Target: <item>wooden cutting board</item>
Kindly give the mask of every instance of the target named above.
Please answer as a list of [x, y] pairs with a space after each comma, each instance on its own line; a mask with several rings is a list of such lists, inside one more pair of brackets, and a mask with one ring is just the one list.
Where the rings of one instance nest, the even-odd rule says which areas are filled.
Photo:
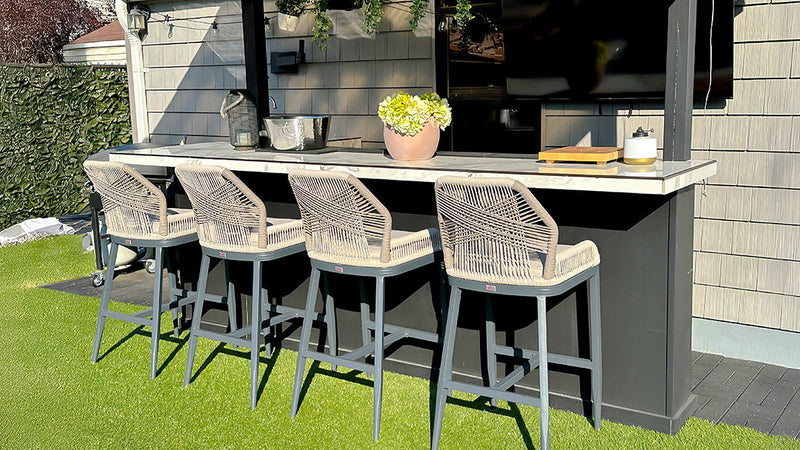
[[539, 153], [539, 159], [548, 163], [565, 162], [594, 162], [600, 165], [604, 165], [608, 162], [617, 160], [623, 156], [623, 149], [618, 147], [579, 147], [571, 146], [557, 149], [543, 151]]

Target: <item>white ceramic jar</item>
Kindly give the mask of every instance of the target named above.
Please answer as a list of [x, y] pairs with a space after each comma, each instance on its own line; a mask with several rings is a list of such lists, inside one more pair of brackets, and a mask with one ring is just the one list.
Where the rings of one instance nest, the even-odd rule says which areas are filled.
[[649, 136], [649, 132], [653, 132], [655, 130], [644, 130], [640, 126], [631, 138], [626, 138], [624, 142], [624, 161], [626, 164], [639, 165], [647, 165], [655, 163], [657, 158], [657, 138]]

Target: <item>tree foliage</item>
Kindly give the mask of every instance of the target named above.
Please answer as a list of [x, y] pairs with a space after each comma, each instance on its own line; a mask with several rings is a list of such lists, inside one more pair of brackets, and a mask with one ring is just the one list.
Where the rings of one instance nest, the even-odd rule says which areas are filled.
[[71, 41], [104, 25], [100, 11], [90, 6], [83, 0], [60, 0], [56, 2], [51, 0], [0, 0], [0, 63], [17, 63], [21, 64], [42, 63], [56, 63], [62, 60], [62, 47]]

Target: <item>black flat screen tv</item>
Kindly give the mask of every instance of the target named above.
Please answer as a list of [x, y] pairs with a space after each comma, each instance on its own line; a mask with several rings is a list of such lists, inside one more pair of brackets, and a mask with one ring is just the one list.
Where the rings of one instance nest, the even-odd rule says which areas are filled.
[[[507, 91], [510, 95], [548, 99], [621, 99], [664, 98], [667, 43], [667, 14], [670, 1], [658, 0], [502, 0]], [[733, 0], [714, 0], [712, 51], [708, 48], [712, 14], [712, 0], [697, 0], [697, 25], [695, 55], [695, 99], [702, 101], [708, 88], [710, 53], [713, 53], [711, 100], [733, 98]]]

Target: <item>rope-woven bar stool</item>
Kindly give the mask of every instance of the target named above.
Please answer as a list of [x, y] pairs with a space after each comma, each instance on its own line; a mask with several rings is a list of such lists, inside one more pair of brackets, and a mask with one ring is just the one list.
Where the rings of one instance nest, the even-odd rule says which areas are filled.
[[[432, 448], [438, 448], [447, 396], [455, 390], [496, 399], [539, 407], [541, 420], [541, 449], [549, 448], [549, 413], [548, 362], [591, 370], [591, 378], [594, 427], [599, 430], [601, 422], [601, 394], [602, 376], [599, 283], [599, 255], [594, 242], [584, 241], [574, 245], [558, 245], [558, 229], [555, 222], [525, 186], [515, 180], [504, 178], [455, 177], [445, 176], [436, 181], [435, 189], [445, 265], [451, 290], [444, 341], [444, 347], [436, 400]], [[490, 386], [484, 387], [452, 380], [452, 362], [462, 289], [486, 293], [486, 351]], [[590, 359], [547, 353], [546, 298], [562, 294], [588, 280], [590, 343]], [[495, 341], [495, 326], [491, 311], [491, 294], [537, 298], [538, 351], [497, 345]], [[524, 376], [538, 367], [540, 394], [539, 398], [508, 391]], [[497, 379], [497, 355], [524, 360], [521, 365], [501, 380]]]
[[[167, 208], [166, 197], [158, 188], [129, 166], [118, 162], [85, 161], [84, 169], [102, 199], [111, 245], [105, 284], [100, 305], [92, 356], [92, 362], [96, 362], [105, 323], [107, 317], [151, 327], [151, 379], [156, 377], [161, 313], [172, 309], [173, 319], [177, 317], [177, 309], [193, 302], [196, 295], [177, 286], [177, 274], [172, 255], [168, 250], [180, 245], [196, 241], [197, 237], [194, 216], [191, 211]], [[155, 248], [155, 270], [152, 308], [133, 314], [125, 314], [108, 310], [113, 279], [114, 267], [120, 245]], [[169, 303], [162, 305], [162, 275], [165, 259], [168, 276]], [[176, 324], [175, 335], [179, 332]]]
[[[264, 262], [271, 261], [304, 251], [304, 239], [301, 220], [268, 217], [264, 202], [230, 171], [219, 166], [178, 165], [175, 172], [191, 202], [196, 216], [198, 234], [203, 253], [197, 292], [205, 294], [211, 258], [227, 261], [244, 261], [253, 263], [251, 325], [238, 328], [232, 323], [230, 332], [223, 334], [201, 329], [200, 325], [203, 309], [203, 300], [196, 304], [192, 321], [190, 342], [184, 381], [187, 386], [190, 382], [198, 338], [202, 337], [251, 349], [251, 409], [256, 407], [257, 397], [260, 338], [264, 329], [269, 333], [271, 327], [302, 316], [303, 310], [270, 304], [268, 292], [262, 286], [262, 267]], [[326, 314], [323, 318], [331, 331], [334, 327], [332, 314]], [[265, 352], [269, 355], [272, 350], [268, 335], [265, 339]], [[233, 298], [235, 294], [233, 284], [228, 282], [228, 296]], [[229, 304], [229, 310], [236, 303], [232, 300]]]
[[[383, 352], [386, 347], [406, 337], [439, 343], [439, 334], [384, 324], [385, 279], [436, 262], [440, 246], [438, 230], [430, 229], [414, 232], [393, 231], [390, 212], [357, 178], [343, 172], [327, 171], [294, 170], [289, 172], [289, 181], [300, 208], [305, 234], [306, 248], [311, 261], [312, 269], [297, 363], [291, 411], [292, 418], [297, 414], [305, 366], [308, 358], [361, 371], [374, 376], [374, 396], [373, 439], [379, 438], [383, 379]], [[370, 310], [362, 288], [361, 303], [362, 347], [341, 355], [328, 355], [308, 349], [311, 330], [310, 318], [314, 315], [316, 296], [321, 274], [326, 272], [375, 278], [376, 282], [374, 321], [370, 320]], [[374, 355], [372, 363], [367, 362], [370, 355]], [[374, 329], [374, 342], [369, 331]]]

